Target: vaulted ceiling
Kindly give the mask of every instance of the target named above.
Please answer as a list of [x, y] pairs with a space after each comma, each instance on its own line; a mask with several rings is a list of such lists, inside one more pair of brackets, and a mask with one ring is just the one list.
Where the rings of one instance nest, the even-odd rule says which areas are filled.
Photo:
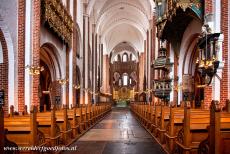
[[87, 11], [90, 17], [90, 20], [94, 22], [95, 26], [95, 32], [101, 36], [101, 40], [104, 45], [104, 49], [105, 53], [103, 54], [108, 54], [113, 51], [114, 48], [119, 44], [123, 42], [127, 42], [139, 52], [144, 52], [144, 41], [146, 38], [146, 33], [150, 26], [150, 21], [152, 18], [155, 6], [153, 0], [89, 0], [88, 4]]

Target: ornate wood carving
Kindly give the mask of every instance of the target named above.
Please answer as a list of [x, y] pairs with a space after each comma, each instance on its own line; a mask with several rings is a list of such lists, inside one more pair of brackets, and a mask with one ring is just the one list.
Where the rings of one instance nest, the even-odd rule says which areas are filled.
[[37, 130], [37, 137], [38, 145], [40, 146], [45, 144], [46, 143], [45, 140], [45, 135], [39, 130]]
[[73, 21], [71, 16], [66, 9], [60, 0], [43, 0], [43, 10], [42, 14], [43, 16], [43, 20], [48, 23], [51, 28], [69, 45], [71, 44], [72, 35], [73, 29]]
[[209, 152], [209, 139], [208, 138], [206, 139], [200, 143], [198, 150], [198, 153], [201, 154], [208, 154]]
[[[195, 14], [198, 18], [202, 19], [203, 15], [203, 5], [201, 0], [168, 0], [168, 1], [160, 5], [168, 6], [164, 8], [166, 9], [164, 10], [158, 10], [160, 16], [158, 16], [157, 21], [157, 34], [159, 38], [161, 38], [164, 32], [165, 27], [172, 22], [174, 16], [177, 16], [177, 11], [178, 9], [182, 9], [184, 13], [187, 9], [190, 9], [193, 14]], [[188, 15], [189, 17], [189, 12]], [[184, 22], [183, 20], [182, 22]]]

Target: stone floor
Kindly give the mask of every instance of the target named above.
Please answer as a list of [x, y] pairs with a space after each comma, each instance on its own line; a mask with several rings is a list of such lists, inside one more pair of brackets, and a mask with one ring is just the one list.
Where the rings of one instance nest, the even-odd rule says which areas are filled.
[[77, 151], [68, 151], [62, 152], [65, 154], [71, 153], [78, 154], [164, 154], [164, 152], [160, 146], [156, 141], [152, 139], [151, 135], [139, 124], [133, 116], [128, 108], [113, 108], [112, 112], [105, 118], [93, 128], [84, 135], [77, 141], [70, 146], [76, 147]]

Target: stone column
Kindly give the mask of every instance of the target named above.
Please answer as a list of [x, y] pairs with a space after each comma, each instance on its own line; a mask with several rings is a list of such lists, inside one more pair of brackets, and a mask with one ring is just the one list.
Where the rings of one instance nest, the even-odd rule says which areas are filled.
[[[83, 86], [84, 84], [83, 88], [88, 89], [88, 80], [89, 82], [88, 74], [89, 76], [88, 70], [89, 72], [88, 67], [88, 46], [89, 42], [88, 37], [89, 39], [88, 34], [88, 25], [89, 27], [88, 23], [89, 17], [87, 14], [84, 14], [83, 17]], [[82, 100], [84, 100], [83, 104], [88, 104], [88, 92], [86, 89], [83, 93], [84, 95], [84, 99]]]

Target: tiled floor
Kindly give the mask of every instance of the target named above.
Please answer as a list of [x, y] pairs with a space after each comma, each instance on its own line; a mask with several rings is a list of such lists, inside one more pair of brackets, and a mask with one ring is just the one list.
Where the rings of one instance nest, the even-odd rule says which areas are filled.
[[144, 128], [142, 128], [133, 116], [128, 108], [113, 108], [112, 112], [104, 119], [93, 128], [84, 135], [76, 142], [72, 146], [77, 146], [77, 151], [66, 151], [62, 153], [66, 154], [70, 153], [81, 154], [165, 154], [161, 148], [156, 141], [154, 141], [150, 135], [146, 132]]

